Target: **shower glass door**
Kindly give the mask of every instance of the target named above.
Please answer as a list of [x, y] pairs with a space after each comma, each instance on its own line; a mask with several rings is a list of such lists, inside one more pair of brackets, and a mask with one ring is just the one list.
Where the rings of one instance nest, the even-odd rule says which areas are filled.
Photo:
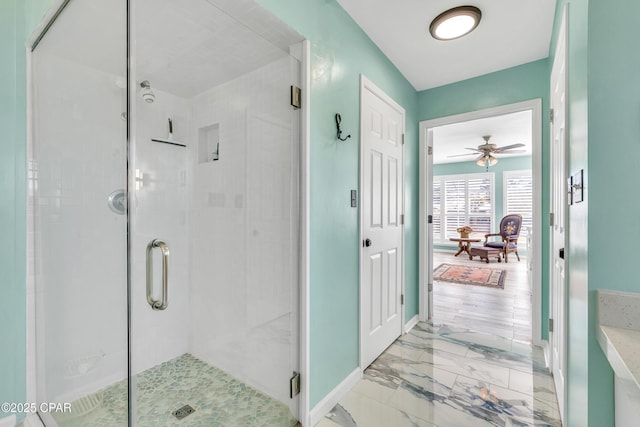
[[127, 392], [128, 385], [127, 312], [127, 231], [126, 200], [127, 174], [126, 107], [127, 88], [126, 0], [71, 0], [31, 52], [32, 142], [29, 147], [28, 191], [29, 195], [30, 258], [29, 283], [35, 286], [37, 390], [38, 409], [47, 408], [43, 403], [59, 403], [65, 405], [53, 411], [45, 410], [39, 414], [47, 426], [126, 426], [128, 417]]
[[[298, 370], [299, 112], [290, 105], [290, 85], [298, 85], [300, 63], [289, 55], [289, 45], [300, 41], [300, 37], [287, 28], [279, 28], [280, 23], [253, 2], [142, 0], [133, 2], [132, 19], [130, 96], [131, 154], [131, 324], [132, 422], [138, 426], [180, 425], [185, 426], [293, 426], [297, 421], [297, 397], [290, 397], [290, 380]], [[224, 2], [231, 10], [215, 6]]]

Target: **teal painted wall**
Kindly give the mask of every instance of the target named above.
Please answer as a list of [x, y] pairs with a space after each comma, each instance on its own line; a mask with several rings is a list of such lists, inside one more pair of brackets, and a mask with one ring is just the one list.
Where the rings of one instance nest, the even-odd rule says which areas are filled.
[[[2, 274], [2, 297], [0, 301], [0, 341], [3, 349], [0, 353], [0, 402], [23, 402], [26, 397], [26, 215], [25, 188], [25, 169], [26, 157], [24, 104], [26, 99], [23, 94], [24, 80], [24, 55], [20, 48], [24, 25], [24, 9], [18, 0], [0, 2], [0, 50], [2, 57], [0, 64], [0, 125], [3, 130], [2, 143], [0, 150], [0, 191], [4, 199], [0, 206], [0, 233], [2, 240], [0, 247], [0, 270]], [[10, 414], [0, 413], [0, 418]]]
[[[600, 288], [634, 292], [640, 292], [635, 244], [640, 238], [639, 212], [640, 206], [637, 169], [640, 151], [640, 52], [638, 45], [640, 34], [637, 18], [640, 14], [640, 3], [636, 0], [590, 0], [588, 14], [588, 65], [588, 165], [588, 231], [589, 373], [589, 426], [612, 425], [612, 374], [605, 356], [597, 343], [596, 304], [596, 290]], [[604, 220], [610, 220], [614, 225], [625, 224], [625, 240], [619, 244], [613, 242]], [[572, 173], [584, 166], [572, 162]], [[602, 407], [602, 401], [608, 402], [605, 412]]]
[[[414, 89], [338, 4], [333, 0], [258, 0], [261, 4], [305, 37], [311, 41], [312, 72], [311, 103], [311, 149], [310, 278], [310, 405], [315, 405], [359, 365], [359, 210], [350, 207], [349, 190], [359, 188], [359, 74], [363, 74], [406, 109], [406, 134], [405, 157], [406, 176], [405, 199], [405, 250], [406, 321], [418, 313], [418, 205], [417, 201], [418, 167], [418, 130], [417, 95]], [[346, 143], [336, 143], [334, 113], [341, 113], [343, 129], [353, 137]], [[329, 69], [323, 76], [317, 76], [322, 68]]]
[[[3, 196], [3, 201], [0, 205], [0, 233], [2, 240], [0, 247], [0, 271], [2, 275], [0, 306], [0, 341], [3, 349], [0, 353], [0, 402], [24, 402], [26, 397], [26, 219], [26, 41], [53, 0], [0, 0], [0, 101], [0, 126], [3, 130], [0, 151], [0, 192]], [[9, 415], [0, 413], [0, 418]], [[18, 421], [24, 417], [19, 414]]]
[[[503, 196], [504, 192], [503, 186], [504, 172], [518, 170], [527, 170], [532, 168], [532, 160], [531, 156], [520, 156], [520, 157], [501, 158], [497, 164], [489, 168], [489, 172], [494, 173], [494, 187], [495, 207], [494, 226], [495, 232], [497, 232], [500, 219], [504, 216], [503, 210], [504, 206]], [[480, 173], [485, 172], [485, 168], [481, 168], [473, 161], [471, 162], [463, 162], [440, 164], [433, 165], [433, 172], [434, 176], [441, 175], [452, 175], [459, 174]], [[457, 250], [457, 243], [451, 246], [441, 245], [434, 245], [434, 249], [447, 250]], [[520, 254], [526, 253], [523, 247], [518, 249]], [[435, 141], [435, 148], [437, 151], [438, 141]]]
[[[637, 213], [640, 209], [635, 176], [636, 160], [640, 154], [640, 124], [639, 115], [640, 83], [637, 78], [640, 67], [640, 54], [637, 48], [640, 30], [633, 18], [640, 13], [640, 3], [634, 0], [575, 0], [570, 2], [562, 0], [557, 5], [554, 39], [556, 39], [562, 10], [569, 2], [569, 119], [569, 173], [584, 169], [586, 187], [585, 202], [571, 206], [569, 213], [568, 282], [569, 286], [568, 385], [568, 425], [593, 426], [614, 426], [614, 406], [613, 373], [596, 340], [596, 289], [607, 289], [640, 292], [640, 285], [634, 267], [637, 261], [633, 247], [640, 234]], [[612, 219], [615, 224], [625, 224], [625, 240], [614, 245], [606, 224]]]
[[[419, 120], [429, 120], [538, 98], [542, 98], [542, 118], [549, 117], [549, 68], [547, 58], [501, 71], [420, 92], [418, 96]], [[548, 220], [549, 204], [549, 123], [543, 119], [542, 140], [542, 187], [543, 191], [542, 204], [542, 258], [541, 262], [542, 274], [542, 329], [543, 339], [548, 339], [547, 319], [549, 315], [549, 240], [549, 224]]]

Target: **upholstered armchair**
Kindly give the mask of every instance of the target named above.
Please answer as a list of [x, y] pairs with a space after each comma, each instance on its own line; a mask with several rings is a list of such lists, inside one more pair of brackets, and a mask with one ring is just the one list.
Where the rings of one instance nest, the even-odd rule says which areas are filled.
[[[508, 254], [514, 252], [519, 262], [520, 260], [517, 244], [522, 223], [522, 216], [518, 214], [510, 214], [504, 217], [503, 217], [500, 223], [500, 232], [493, 234], [485, 234], [485, 239], [484, 246], [487, 247], [500, 249], [500, 251], [504, 258], [505, 262], [508, 262]], [[498, 235], [501, 239], [501, 241], [489, 241], [489, 237], [497, 237]]]

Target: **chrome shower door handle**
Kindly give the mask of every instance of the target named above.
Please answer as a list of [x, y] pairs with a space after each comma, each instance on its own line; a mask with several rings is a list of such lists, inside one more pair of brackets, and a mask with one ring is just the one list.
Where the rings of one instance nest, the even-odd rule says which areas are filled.
[[[170, 252], [166, 243], [158, 239], [155, 239], [147, 245], [146, 254], [146, 286], [147, 300], [153, 310], [165, 310], [168, 305], [168, 278], [169, 258]], [[152, 254], [154, 248], [160, 248], [162, 256], [162, 295], [160, 300], [155, 300], [153, 297], [153, 252]]]

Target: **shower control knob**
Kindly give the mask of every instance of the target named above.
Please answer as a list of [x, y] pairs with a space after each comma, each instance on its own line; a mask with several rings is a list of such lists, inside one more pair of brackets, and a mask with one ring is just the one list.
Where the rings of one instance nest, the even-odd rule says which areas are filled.
[[364, 240], [363, 245], [365, 247], [370, 247], [372, 245], [372, 241], [368, 238]]

